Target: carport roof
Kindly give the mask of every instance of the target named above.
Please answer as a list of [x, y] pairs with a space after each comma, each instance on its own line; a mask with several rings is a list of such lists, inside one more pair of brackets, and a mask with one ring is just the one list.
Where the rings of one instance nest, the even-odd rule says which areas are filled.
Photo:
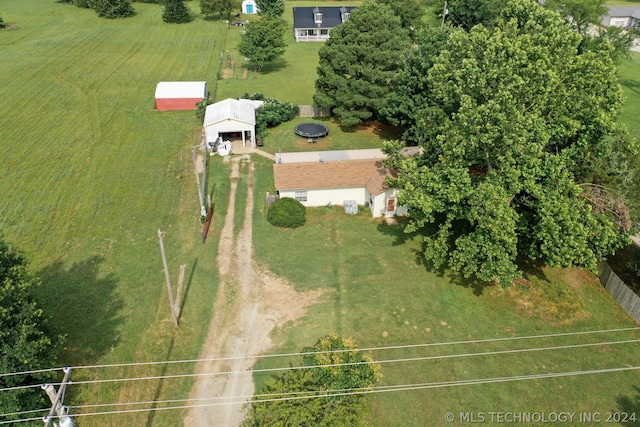
[[233, 120], [251, 125], [255, 125], [255, 109], [262, 105], [263, 101], [257, 101], [245, 99], [237, 99], [229, 98], [222, 101], [207, 106], [203, 125], [204, 127], [211, 126], [226, 120]]

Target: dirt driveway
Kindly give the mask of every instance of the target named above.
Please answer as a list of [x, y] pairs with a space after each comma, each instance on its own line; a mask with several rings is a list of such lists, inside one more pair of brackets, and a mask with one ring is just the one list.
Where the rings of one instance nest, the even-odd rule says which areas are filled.
[[[308, 306], [318, 299], [320, 292], [298, 293], [284, 280], [257, 266], [253, 259], [252, 220], [253, 202], [253, 175], [254, 167], [249, 155], [232, 157], [231, 183], [229, 207], [221, 234], [217, 261], [221, 280], [214, 305], [212, 322], [209, 326], [209, 334], [201, 355], [201, 359], [228, 358], [225, 360], [215, 360], [201, 363], [196, 369], [199, 374], [212, 374], [199, 376], [187, 404], [193, 407], [185, 420], [186, 427], [238, 426], [244, 418], [243, 406], [253, 394], [255, 388], [250, 370], [257, 360], [243, 357], [262, 354], [273, 346], [269, 333], [275, 328], [304, 315]], [[249, 179], [246, 203], [245, 220], [241, 230], [234, 236], [234, 223], [236, 191], [241, 168], [248, 168]], [[239, 374], [223, 374], [231, 371], [244, 371]]]

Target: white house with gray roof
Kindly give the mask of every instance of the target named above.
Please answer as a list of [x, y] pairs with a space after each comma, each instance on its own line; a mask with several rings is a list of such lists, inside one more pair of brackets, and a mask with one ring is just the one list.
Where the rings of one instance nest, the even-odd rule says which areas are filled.
[[325, 41], [329, 39], [331, 30], [342, 23], [349, 19], [351, 11], [356, 7], [354, 6], [328, 7], [297, 7], [293, 7], [294, 34], [297, 42], [320, 41]]
[[640, 7], [620, 7], [610, 6], [608, 9], [607, 15], [603, 16], [601, 23], [604, 27], [614, 26], [629, 29], [640, 29]]

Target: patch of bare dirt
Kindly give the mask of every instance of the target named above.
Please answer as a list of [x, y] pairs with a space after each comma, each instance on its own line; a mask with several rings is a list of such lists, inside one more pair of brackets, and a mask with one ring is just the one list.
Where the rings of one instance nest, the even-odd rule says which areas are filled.
[[[214, 305], [214, 313], [201, 357], [209, 360], [197, 366], [198, 379], [192, 391], [188, 405], [192, 408], [185, 421], [185, 427], [239, 426], [244, 417], [243, 405], [253, 396], [255, 388], [251, 370], [257, 359], [245, 357], [267, 352], [273, 345], [270, 334], [273, 329], [304, 316], [308, 306], [317, 301], [322, 292], [298, 293], [290, 284], [263, 268], [259, 268], [253, 259], [252, 222], [253, 198], [253, 164], [248, 156], [232, 157], [231, 183], [229, 207], [221, 234], [217, 261], [221, 280]], [[249, 167], [249, 185], [246, 202], [245, 219], [242, 230], [234, 236], [233, 226], [234, 222], [236, 190], [241, 167]]]

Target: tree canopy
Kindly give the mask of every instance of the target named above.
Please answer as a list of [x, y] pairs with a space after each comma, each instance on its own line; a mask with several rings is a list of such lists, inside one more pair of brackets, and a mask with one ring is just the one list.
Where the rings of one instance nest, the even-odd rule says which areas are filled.
[[202, 14], [206, 16], [215, 15], [215, 14], [226, 15], [227, 19], [230, 19], [231, 12], [237, 6], [238, 2], [237, 0], [200, 0], [200, 9]]
[[284, 38], [284, 26], [280, 19], [267, 16], [265, 16], [260, 19], [249, 23], [246, 28], [238, 47], [239, 52], [247, 58], [250, 63], [254, 65], [257, 70], [261, 70], [264, 65], [273, 61], [284, 54], [286, 45]]
[[[380, 368], [370, 356], [359, 351], [352, 339], [343, 339], [334, 333], [321, 338], [313, 347], [304, 349], [303, 366], [318, 367], [310, 369], [292, 369], [268, 381], [259, 393], [269, 395], [272, 401], [261, 401], [258, 397], [252, 404], [245, 420], [242, 426], [300, 426], [304, 425], [323, 426], [352, 426], [363, 425], [364, 394], [358, 392], [372, 388], [380, 379]], [[285, 399], [293, 396], [311, 396], [305, 399]]]
[[[599, 260], [627, 242], [630, 223], [623, 200], [600, 184], [606, 181], [598, 167], [600, 157], [633, 152], [615, 122], [623, 101], [609, 49], [579, 52], [581, 37], [559, 16], [528, 0], [509, 1], [493, 29], [478, 26], [467, 32], [460, 29], [451, 32], [431, 65], [428, 59], [424, 66], [428, 70], [421, 84], [428, 90], [416, 121], [423, 153], [411, 158], [403, 158], [399, 153], [402, 143], [389, 143], [385, 149], [390, 155], [389, 166], [398, 170], [398, 178], [390, 183], [400, 189], [399, 203], [409, 208], [410, 220], [407, 231], [419, 230], [424, 234], [424, 258], [435, 267], [447, 265], [465, 276], [486, 280], [497, 279], [507, 287], [519, 274], [516, 259], [519, 254], [544, 261], [553, 266], [583, 266], [595, 269]], [[615, 135], [621, 143], [612, 144]]]
[[606, 14], [607, 10], [606, 6], [604, 6], [605, 0], [546, 0], [544, 5], [545, 7], [558, 13], [570, 22], [575, 29], [583, 36], [588, 34], [589, 26], [595, 24], [599, 24], [602, 16]]
[[169, 23], [186, 23], [191, 21], [191, 18], [189, 8], [185, 4], [183, 0], [165, 0], [165, 4], [163, 13], [162, 18], [164, 22]]
[[[468, 31], [476, 25], [481, 24], [485, 26], [492, 26], [498, 17], [505, 2], [501, 0], [449, 0], [447, 3], [447, 9], [445, 13], [445, 22], [452, 24], [454, 26], [462, 28]], [[443, 14], [441, 10], [436, 7], [435, 12], [439, 15]]]
[[110, 19], [128, 17], [135, 15], [135, 10], [132, 5], [130, 0], [89, 0], [88, 3], [89, 7], [95, 10], [98, 16]]
[[285, 0], [256, 0], [256, 4], [260, 15], [274, 17], [280, 18], [284, 14], [285, 8]]
[[422, 0], [376, 0], [380, 3], [385, 4], [390, 7], [401, 20], [403, 26], [408, 28], [412, 27], [416, 28], [422, 25], [422, 19], [426, 11], [425, 2]]
[[[47, 323], [33, 296], [33, 288], [39, 285], [39, 280], [28, 271], [26, 259], [20, 252], [0, 239], [0, 373], [21, 372], [53, 367], [55, 349], [50, 338], [47, 334]], [[0, 412], [9, 413], [37, 409], [50, 405], [43, 392], [38, 389], [20, 389], [0, 392]], [[0, 388], [42, 383], [49, 381], [49, 374], [35, 374], [12, 376], [0, 376]]]
[[407, 30], [401, 26], [400, 19], [389, 6], [373, 2], [367, 2], [352, 11], [349, 20], [334, 28], [329, 39], [320, 49], [319, 56], [318, 77], [315, 84], [316, 90], [313, 101], [320, 107], [329, 108], [343, 126], [355, 126], [367, 120], [378, 117], [380, 111], [395, 86], [396, 79], [402, 67], [403, 59], [410, 45]]

